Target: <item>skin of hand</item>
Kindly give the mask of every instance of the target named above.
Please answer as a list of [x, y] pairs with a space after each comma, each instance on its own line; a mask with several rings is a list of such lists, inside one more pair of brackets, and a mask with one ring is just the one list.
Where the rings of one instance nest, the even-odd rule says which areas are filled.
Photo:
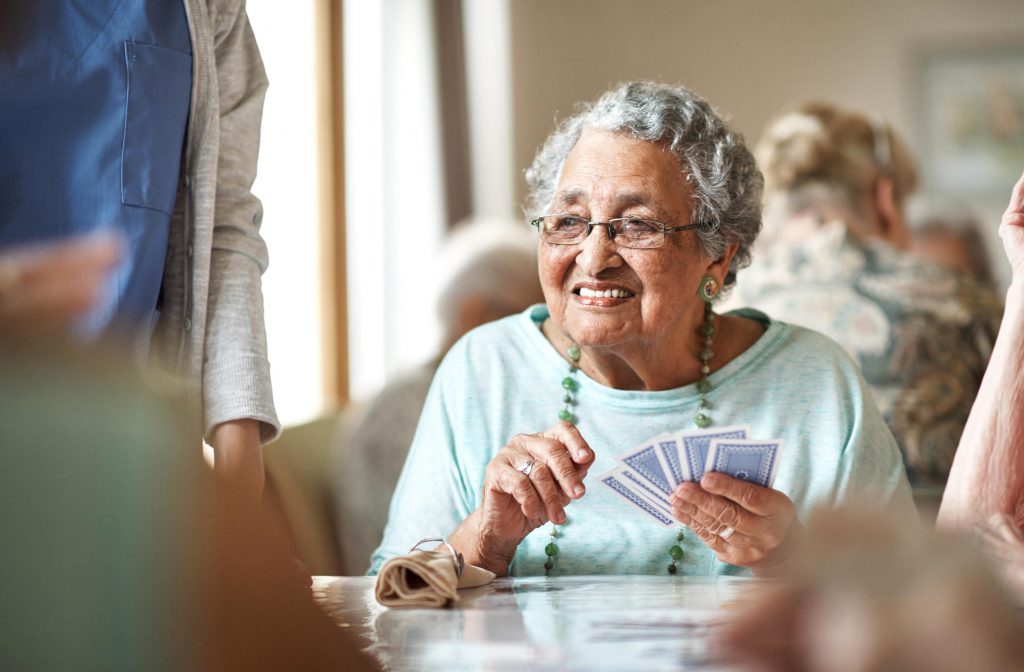
[[[583, 497], [586, 490], [583, 482], [594, 459], [594, 453], [575, 426], [567, 422], [561, 422], [540, 433], [514, 436], [487, 465], [481, 505], [463, 521], [449, 539], [450, 543], [461, 552], [468, 563], [488, 569], [500, 576], [505, 576], [516, 549], [528, 533], [549, 521], [558, 524], [566, 522], [565, 507], [573, 500]], [[527, 476], [520, 468], [534, 460], [531, 473]]]
[[1024, 282], [1024, 173], [1013, 188], [1009, 204], [1002, 218], [999, 231], [1008, 260], [1011, 266], [1013, 281], [1017, 283]]
[[103, 288], [121, 255], [121, 242], [117, 235], [109, 232], [100, 232], [63, 241], [0, 251], [0, 330], [4, 335], [18, 337], [47, 337], [60, 336], [74, 320], [93, 307], [102, 295]]
[[718, 634], [722, 653], [741, 668], [771, 671], [859, 672], [890, 670], [941, 672], [966, 669], [987, 671], [1019, 669], [1024, 659], [1021, 622], [1012, 605], [971, 542], [958, 538], [938, 537], [900, 526], [880, 513], [862, 511], [818, 512], [809, 523], [805, 546], [788, 583], [770, 585], [766, 590], [751, 595], [751, 602]]
[[[683, 483], [670, 496], [674, 517], [694, 531], [722, 562], [750, 568], [758, 576], [775, 575], [784, 569], [801, 535], [801, 527], [792, 501], [783, 493], [719, 473], [712, 472], [704, 475], [699, 483]], [[726, 539], [719, 534], [729, 527], [735, 531]]]
[[1019, 374], [1024, 367], [1024, 174], [1012, 189], [1010, 201], [998, 230], [1012, 271], [1012, 280], [1006, 296], [1004, 316], [986, 371], [960, 441], [942, 499], [937, 524], [942, 529], [966, 529], [984, 522], [994, 514], [1008, 515], [1018, 526], [1024, 525], [1024, 452], [1019, 449], [1024, 442], [1024, 378]]
[[224, 485], [242, 501], [257, 507], [261, 503], [264, 481], [264, 466], [260, 436], [259, 421], [251, 419], [240, 419], [219, 424], [213, 429], [210, 439], [210, 443], [214, 450], [214, 471]]

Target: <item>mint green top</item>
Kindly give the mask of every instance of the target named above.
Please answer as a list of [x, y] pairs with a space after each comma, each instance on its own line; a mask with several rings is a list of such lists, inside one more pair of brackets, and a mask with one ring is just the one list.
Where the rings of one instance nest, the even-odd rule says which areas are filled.
[[[910, 517], [914, 509], [900, 453], [852, 360], [835, 342], [816, 332], [773, 320], [751, 309], [731, 313], [763, 322], [768, 329], [747, 351], [710, 376], [709, 411], [714, 426], [749, 424], [752, 438], [784, 440], [774, 486], [793, 501], [802, 520], [815, 505], [835, 505], [851, 499], [877, 502], [897, 515]], [[539, 432], [557, 423], [568, 364], [537, 327], [547, 316], [547, 307], [541, 305], [471, 331], [448, 352], [435, 377], [393, 499], [383, 541], [372, 557], [370, 573], [375, 574], [386, 559], [405, 553], [421, 538], [448, 535], [481, 503], [485, 467], [514, 434]], [[655, 392], [612, 389], [578, 371], [577, 428], [597, 455], [586, 480], [587, 494], [567, 507], [568, 522], [560, 528], [557, 574], [664, 574], [676, 533], [646, 518], [592, 478], [618, 465], [614, 458], [655, 434], [693, 428], [699, 397], [696, 385]], [[686, 531], [679, 571], [687, 575], [746, 574], [747, 570], [720, 562], [693, 532]], [[530, 533], [518, 549], [510, 570], [514, 576], [543, 574], [549, 524]]]

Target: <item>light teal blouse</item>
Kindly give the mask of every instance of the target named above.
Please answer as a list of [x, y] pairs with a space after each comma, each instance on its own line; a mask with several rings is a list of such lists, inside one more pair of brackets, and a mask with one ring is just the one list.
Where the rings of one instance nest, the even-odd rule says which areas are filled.
[[[895, 515], [909, 518], [914, 510], [900, 454], [853, 361], [835, 342], [815, 332], [772, 320], [755, 311], [745, 310], [734, 313], [766, 323], [766, 333], [748, 350], [711, 376], [710, 414], [716, 426], [744, 424], [751, 427], [751, 438], [784, 439], [774, 487], [792, 499], [802, 519], [815, 506], [865, 499], [886, 507]], [[383, 542], [372, 557], [370, 573], [375, 574], [386, 559], [406, 552], [422, 537], [449, 535], [480, 503], [486, 465], [514, 434], [538, 432], [556, 424], [568, 365], [537, 327], [548, 314], [542, 305], [471, 331], [448, 352], [436, 375], [392, 502]], [[587, 477], [587, 494], [567, 507], [568, 522], [561, 529], [557, 574], [665, 574], [676, 531], [660, 527], [629, 507], [592, 477], [616, 466], [615, 457], [657, 433], [691, 429], [699, 397], [696, 385], [657, 392], [618, 390], [603, 385], [578, 372], [577, 427], [597, 455]], [[685, 531], [680, 572], [687, 575], [744, 574], [747, 570], [723, 563], [691, 532]], [[520, 546], [511, 567], [512, 575], [542, 575], [549, 525], [530, 533]]]

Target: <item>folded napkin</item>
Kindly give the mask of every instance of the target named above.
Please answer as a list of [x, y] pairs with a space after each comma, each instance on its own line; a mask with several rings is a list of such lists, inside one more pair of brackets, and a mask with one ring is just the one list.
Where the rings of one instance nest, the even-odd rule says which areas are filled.
[[[421, 541], [406, 555], [393, 558], [384, 563], [379, 572], [376, 584], [375, 597], [380, 604], [390, 607], [409, 607], [432, 608], [443, 607], [458, 601], [458, 589], [475, 587], [487, 584], [496, 577], [493, 572], [471, 565], [464, 565], [462, 558], [450, 545], [437, 537]], [[445, 544], [434, 551], [417, 550], [419, 545], [427, 542], [439, 542]]]

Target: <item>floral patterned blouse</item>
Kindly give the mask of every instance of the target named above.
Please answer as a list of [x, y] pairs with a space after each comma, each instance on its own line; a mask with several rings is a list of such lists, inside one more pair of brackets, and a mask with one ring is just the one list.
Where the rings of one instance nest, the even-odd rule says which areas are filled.
[[728, 307], [750, 306], [763, 311], [774, 318], [814, 329], [835, 339], [859, 362], [863, 374], [903, 454], [911, 484], [918, 490], [944, 486], [966, 420], [982, 379], [1001, 319], [1002, 305], [996, 294], [962, 275], [912, 257], [880, 241], [862, 243], [850, 235], [842, 223], [833, 221], [799, 244], [777, 243], [755, 251], [753, 264], [741, 274], [732, 295], [727, 300]]

